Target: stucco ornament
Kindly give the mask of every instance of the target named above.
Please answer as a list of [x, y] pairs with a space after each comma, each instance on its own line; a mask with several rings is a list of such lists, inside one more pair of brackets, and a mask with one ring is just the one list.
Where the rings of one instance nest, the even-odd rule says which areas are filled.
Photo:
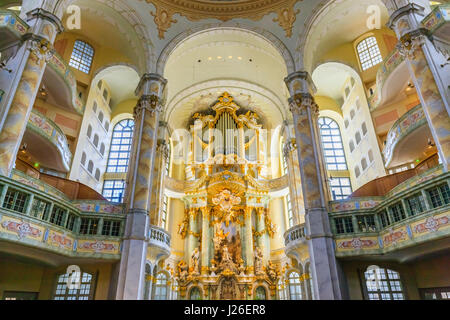
[[225, 189], [214, 198], [212, 200], [214, 204], [215, 205], [220, 207], [223, 212], [230, 213], [232, 210], [233, 206], [237, 205], [241, 203], [241, 198], [233, 195], [230, 190]]

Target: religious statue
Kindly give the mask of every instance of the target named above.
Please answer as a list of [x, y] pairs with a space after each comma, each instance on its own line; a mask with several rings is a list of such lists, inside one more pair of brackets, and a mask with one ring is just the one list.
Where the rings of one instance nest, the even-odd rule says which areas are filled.
[[231, 255], [229, 251], [228, 250], [228, 246], [225, 245], [223, 248], [222, 255], [222, 260], [220, 264], [221, 271], [222, 270], [228, 270], [234, 272], [236, 271], [236, 267]]
[[257, 247], [255, 253], [255, 260], [254, 264], [255, 274], [258, 275], [262, 275], [264, 274], [263, 265], [263, 254], [261, 248]]
[[186, 282], [188, 274], [188, 268], [187, 264], [183, 261], [180, 261], [177, 265], [178, 277], [180, 282], [182, 283]]
[[187, 218], [185, 218], [182, 222], [182, 223], [178, 225], [178, 234], [180, 234], [183, 240], [186, 236], [189, 223]]
[[273, 263], [272, 261], [269, 261], [268, 265], [266, 269], [267, 274], [270, 280], [273, 280], [271, 281], [275, 282], [277, 278], [277, 272], [276, 267]]
[[198, 248], [199, 247], [195, 248], [191, 256], [191, 262], [190, 260], [191, 269], [191, 273], [194, 275], [199, 275], [200, 273], [200, 263], [199, 265], [200, 253]]

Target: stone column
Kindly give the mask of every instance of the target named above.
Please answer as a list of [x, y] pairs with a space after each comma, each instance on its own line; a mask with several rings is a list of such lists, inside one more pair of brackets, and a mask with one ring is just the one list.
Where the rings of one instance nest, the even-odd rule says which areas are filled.
[[26, 49], [22, 60], [26, 62], [10, 105], [6, 108], [7, 112], [0, 134], [0, 175], [9, 176], [15, 165], [18, 150], [19, 150], [32, 108], [34, 104], [45, 69], [47, 63], [54, 54], [53, 43], [57, 34], [63, 31], [63, 27], [58, 17], [42, 9], [35, 9], [27, 13], [27, 17], [26, 21], [30, 26], [30, 31], [24, 37]]
[[385, 0], [391, 15], [389, 23], [389, 27], [394, 30], [400, 40], [398, 46], [400, 52], [405, 58], [413, 81], [429, 125], [432, 135], [437, 147], [439, 155], [444, 167], [444, 171], [448, 171], [450, 164], [450, 93], [449, 89], [450, 81], [450, 67], [447, 62], [446, 58], [434, 44], [432, 38], [428, 31], [421, 23], [425, 16], [430, 10], [428, 1], [423, 1]]
[[321, 157], [323, 157], [318, 129], [318, 107], [314, 102], [312, 95], [313, 85], [309, 75], [305, 72], [297, 72], [288, 76], [285, 80], [292, 96], [289, 101], [293, 117], [302, 185], [306, 215], [306, 226], [309, 252], [313, 273], [315, 290], [319, 299], [326, 300], [342, 299], [341, 286], [339, 279], [338, 266], [335, 258], [334, 241], [330, 226], [327, 208], [327, 197], [326, 174]]
[[207, 207], [203, 207], [202, 209], [201, 207], [202, 217], [202, 232], [201, 245], [202, 249], [201, 254], [201, 273], [203, 274], [207, 274], [210, 260], [210, 255], [209, 251], [211, 238], [210, 235], [210, 213]]
[[116, 299], [133, 300], [142, 300], [145, 280], [145, 262], [147, 253], [149, 230], [149, 218], [152, 189], [152, 173], [154, 164], [160, 113], [162, 109], [161, 98], [166, 82], [161, 76], [154, 74], [145, 74], [142, 78], [136, 91], [136, 95], [141, 97], [134, 111], [135, 125], [130, 165], [127, 178], [128, 184], [126, 199], [128, 212], [122, 247], [122, 254], [120, 266]]
[[245, 257], [246, 265], [250, 274], [254, 272], [254, 259], [253, 242], [252, 219], [252, 213], [254, 209], [253, 207], [246, 207], [245, 210]]

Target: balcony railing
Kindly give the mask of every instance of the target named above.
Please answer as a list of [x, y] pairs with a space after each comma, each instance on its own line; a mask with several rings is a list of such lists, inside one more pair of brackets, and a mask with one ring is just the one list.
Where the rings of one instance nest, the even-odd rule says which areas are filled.
[[84, 105], [83, 101], [79, 97], [77, 91], [77, 84], [75, 74], [71, 70], [69, 66], [65, 60], [56, 52], [52, 57], [48, 63], [48, 66], [58, 74], [62, 79], [69, 89], [69, 91], [71, 94], [71, 99], [72, 107], [78, 114], [82, 115], [84, 112]]
[[383, 149], [383, 153], [386, 167], [388, 167], [391, 162], [393, 158], [395, 148], [399, 142], [411, 133], [418, 128], [423, 126], [427, 124], [427, 120], [425, 114], [421, 105], [418, 105], [404, 114], [401, 118], [396, 121], [388, 133], [385, 148]]
[[155, 244], [162, 248], [166, 248], [170, 253], [170, 246], [171, 238], [169, 234], [164, 230], [155, 226], [150, 226], [149, 233], [149, 241], [151, 244]]
[[304, 224], [300, 224], [286, 231], [284, 236], [285, 240], [285, 245], [286, 247], [296, 242], [300, 241], [304, 241], [306, 238], [306, 231], [305, 226]]
[[69, 172], [70, 168], [72, 159], [72, 154], [69, 148], [67, 139], [65, 135], [61, 129], [52, 121], [43, 115], [38, 112], [33, 110], [29, 118], [27, 128], [37, 133], [45, 138], [51, 142], [58, 150], [61, 155], [65, 169]]
[[337, 256], [373, 254], [381, 254], [402, 248], [411, 246], [428, 241], [450, 236], [450, 173], [443, 173], [442, 166], [432, 169], [403, 183], [387, 193], [384, 197], [357, 198], [344, 201], [331, 202], [332, 213], [330, 215], [332, 229], [335, 237]]
[[121, 237], [125, 223], [125, 216], [120, 208], [111, 209], [112, 204], [102, 201], [78, 201], [74, 204], [63, 197], [56, 197], [52, 194], [58, 195], [58, 191], [49, 186], [43, 189], [37, 188], [31, 184], [25, 184], [6, 177], [0, 177], [0, 239], [30, 246], [68, 256], [114, 259], [119, 259], [120, 253]]

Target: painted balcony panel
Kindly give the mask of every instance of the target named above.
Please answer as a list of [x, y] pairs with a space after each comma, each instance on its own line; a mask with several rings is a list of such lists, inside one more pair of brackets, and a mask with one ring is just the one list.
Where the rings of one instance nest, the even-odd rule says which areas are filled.
[[50, 60], [44, 73], [42, 82], [45, 89], [48, 93], [47, 102], [60, 107], [79, 114], [82, 115], [84, 112], [84, 102], [78, 97], [76, 77], [68, 65], [59, 54], [55, 53]]
[[20, 47], [22, 42], [22, 38], [28, 31], [29, 27], [24, 21], [19, 18], [17, 14], [11, 11], [7, 10], [0, 10], [0, 51], [2, 56], [0, 60], [6, 62], [15, 55]]
[[396, 48], [384, 59], [377, 73], [376, 80], [376, 87], [373, 94], [369, 99], [369, 103], [371, 111], [376, 109], [383, 104], [395, 99], [397, 93], [403, 90], [410, 78], [405, 59], [400, 53], [398, 49]]
[[432, 137], [431, 133], [427, 124], [427, 120], [421, 104], [406, 112], [400, 119], [398, 119], [395, 123], [388, 134], [385, 147], [383, 150], [383, 154], [386, 168], [398, 166], [415, 160], [423, 157], [422, 153], [428, 147], [428, 139]]
[[37, 111], [33, 110], [30, 115], [26, 131], [23, 138], [23, 143], [27, 143], [27, 152], [28, 152], [37, 159], [39, 159], [41, 165], [48, 168], [54, 169], [61, 172], [67, 172], [70, 170], [72, 159], [72, 154], [69, 148], [67, 138], [61, 129], [52, 121]]
[[[0, 177], [0, 239], [20, 245], [24, 245], [70, 257], [79, 257], [99, 259], [111, 259], [116, 260], [120, 258], [120, 238], [125, 222], [125, 217], [121, 206], [117, 206], [100, 201], [90, 201], [88, 206], [82, 200], [74, 204], [62, 198], [58, 199], [52, 193], [56, 191], [49, 187], [41, 190], [42, 185], [38, 185], [39, 189], [34, 185], [23, 184], [18, 181], [4, 177]], [[106, 235], [103, 227], [106, 221], [121, 221], [121, 230], [116, 236]], [[97, 223], [93, 233], [80, 232], [80, 221], [85, 218], [90, 219], [94, 218]], [[54, 218], [55, 206], [64, 212], [61, 221]], [[0, 245], [0, 250], [6, 250], [8, 246]], [[10, 194], [17, 194], [14, 199]], [[17, 202], [18, 197], [22, 200]], [[70, 222], [73, 216], [73, 223]]]
[[[407, 251], [411, 246], [424, 245], [429, 241], [440, 240], [432, 247], [426, 248], [427, 252], [434, 252], [450, 245], [450, 173], [444, 173], [441, 165], [409, 180], [394, 188], [382, 197], [371, 197], [351, 199], [346, 201], [336, 201], [330, 203], [331, 211], [330, 216], [332, 228], [335, 235], [336, 253], [338, 257], [391, 254], [395, 254], [397, 258], [411, 258], [412, 251]], [[408, 203], [413, 197], [421, 200], [414, 206], [419, 206], [420, 210], [413, 212]], [[400, 215], [393, 214], [392, 207], [397, 205], [404, 209]], [[401, 248], [406, 250], [402, 256], [398, 252]]]
[[443, 39], [450, 42], [450, 4], [443, 4], [435, 7], [429, 15], [425, 17], [421, 23], [423, 27], [427, 29], [430, 33]]

